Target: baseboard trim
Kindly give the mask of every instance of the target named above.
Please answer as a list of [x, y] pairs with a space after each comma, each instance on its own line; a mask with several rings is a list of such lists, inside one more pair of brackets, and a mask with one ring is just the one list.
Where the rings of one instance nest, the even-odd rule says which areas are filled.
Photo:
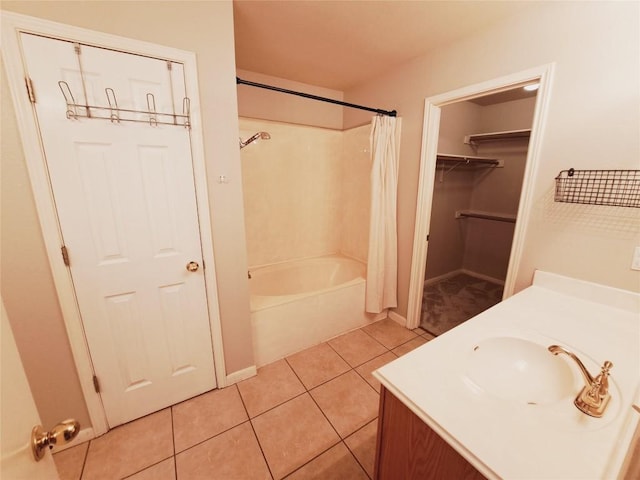
[[232, 385], [241, 381], [252, 377], [257, 374], [257, 369], [255, 365], [246, 368], [232, 373], [226, 376], [226, 386]]
[[[383, 319], [387, 318], [390, 311], [388, 309], [384, 309], [383, 311], [377, 314], [374, 314], [373, 322], [376, 322]], [[360, 328], [362, 327], [357, 327]]]
[[428, 279], [424, 281], [424, 286], [428, 286], [441, 281], [462, 273], [464, 273], [464, 269], [458, 269], [453, 271]]
[[407, 319], [394, 311], [389, 310], [388, 315], [388, 317], [397, 323], [404, 327], [406, 327], [407, 323]]
[[86, 442], [87, 442], [97, 437], [96, 436], [93, 427], [89, 427], [87, 428], [81, 429], [76, 438], [70, 442], [66, 444], [62, 445], [56, 445], [51, 453], [58, 453], [67, 449], [72, 448]]
[[449, 278], [459, 274], [466, 274], [470, 276], [496, 284], [504, 286], [506, 281], [499, 279], [467, 269], [461, 268], [429, 279], [424, 281], [424, 286], [429, 286], [433, 284]]
[[505, 281], [500, 279], [499, 279], [486, 275], [469, 270], [465, 269], [461, 269], [460, 272], [471, 276], [482, 280], [488, 281], [488, 282], [503, 286], [505, 285]]

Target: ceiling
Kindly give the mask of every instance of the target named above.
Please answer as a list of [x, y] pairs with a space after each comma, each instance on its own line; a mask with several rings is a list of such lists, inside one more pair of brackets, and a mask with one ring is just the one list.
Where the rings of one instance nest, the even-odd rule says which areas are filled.
[[313, 0], [309, 1], [289, 0], [233, 0], [235, 35], [236, 63], [238, 68], [309, 84], [344, 91], [376, 77], [413, 58], [486, 28], [532, 6], [537, 2], [523, 1], [484, 1], [368, 0]]

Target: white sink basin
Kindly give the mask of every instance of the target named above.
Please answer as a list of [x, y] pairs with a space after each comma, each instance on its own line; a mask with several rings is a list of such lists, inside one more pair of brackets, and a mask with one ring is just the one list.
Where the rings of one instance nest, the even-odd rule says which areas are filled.
[[562, 399], [575, 397], [577, 390], [575, 384], [575, 375], [566, 359], [554, 355], [543, 345], [521, 338], [504, 336], [486, 339], [475, 345], [468, 358], [466, 378], [471, 381], [473, 389], [504, 399], [534, 405], [542, 405], [556, 402]]

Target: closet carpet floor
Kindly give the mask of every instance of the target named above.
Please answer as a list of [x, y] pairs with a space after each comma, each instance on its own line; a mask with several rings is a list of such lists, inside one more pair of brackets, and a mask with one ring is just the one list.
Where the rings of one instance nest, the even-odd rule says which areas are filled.
[[425, 286], [423, 292], [421, 320], [420, 326], [425, 330], [434, 335], [440, 335], [496, 304], [502, 300], [503, 286], [462, 273]]

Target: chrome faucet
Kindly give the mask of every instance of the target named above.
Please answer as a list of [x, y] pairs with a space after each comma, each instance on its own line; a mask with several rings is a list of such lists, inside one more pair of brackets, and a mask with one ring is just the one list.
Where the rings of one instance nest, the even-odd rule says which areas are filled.
[[580, 359], [574, 354], [557, 345], [550, 345], [547, 349], [555, 355], [562, 353], [567, 355], [574, 360], [580, 369], [585, 381], [585, 386], [578, 394], [574, 401], [575, 406], [581, 411], [586, 414], [597, 418], [602, 417], [610, 399], [610, 395], [608, 391], [609, 384], [608, 382], [609, 372], [613, 365], [610, 361], [605, 361], [601, 368], [601, 372], [594, 378], [588, 371]]

